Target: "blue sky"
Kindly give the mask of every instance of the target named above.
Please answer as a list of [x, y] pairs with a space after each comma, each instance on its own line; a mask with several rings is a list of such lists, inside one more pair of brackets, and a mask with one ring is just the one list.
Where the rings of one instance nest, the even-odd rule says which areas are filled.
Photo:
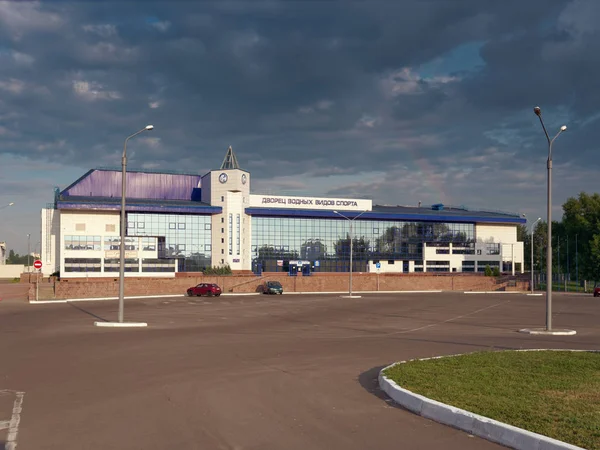
[[40, 210], [52, 200], [54, 187], [64, 188], [92, 167], [118, 167], [124, 138], [151, 122], [156, 130], [136, 137], [129, 144], [129, 168], [184, 171], [201, 174], [218, 167], [231, 144], [242, 167], [253, 174], [253, 192], [373, 198], [375, 204], [408, 205], [442, 203], [526, 213], [529, 218], [545, 217], [547, 145], [533, 107], [540, 104], [549, 133], [566, 124], [570, 129], [556, 141], [554, 152], [554, 215], [560, 216], [562, 202], [581, 191], [598, 192], [600, 124], [600, 23], [600, 3], [592, 0], [532, 0], [528, 2], [434, 1], [268, 1], [259, 2], [124, 2], [0, 2], [0, 206], [15, 201], [14, 207], [0, 209], [0, 239], [21, 254], [27, 250], [27, 233], [32, 233], [32, 250], [39, 240]]

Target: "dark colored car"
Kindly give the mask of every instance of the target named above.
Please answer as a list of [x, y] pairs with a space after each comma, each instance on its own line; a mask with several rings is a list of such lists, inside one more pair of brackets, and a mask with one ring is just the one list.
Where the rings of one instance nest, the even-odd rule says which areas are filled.
[[263, 293], [268, 294], [283, 294], [283, 288], [279, 281], [266, 281], [263, 288]]
[[599, 297], [600, 295], [600, 284], [596, 284], [594, 288], [593, 295], [595, 297]]
[[222, 291], [220, 287], [216, 284], [206, 283], [202, 283], [192, 287], [188, 288], [187, 293], [188, 296], [200, 296], [204, 295], [211, 296], [220, 296]]

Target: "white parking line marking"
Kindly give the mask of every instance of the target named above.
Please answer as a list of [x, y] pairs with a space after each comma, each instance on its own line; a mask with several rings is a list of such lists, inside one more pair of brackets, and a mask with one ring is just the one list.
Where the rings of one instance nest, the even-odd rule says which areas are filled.
[[23, 399], [25, 392], [16, 392], [16, 398], [13, 406], [12, 417], [9, 423], [8, 432], [7, 442], [5, 444], [5, 450], [15, 450], [17, 446], [17, 439], [18, 429], [20, 421], [20, 415], [22, 411], [22, 407]]

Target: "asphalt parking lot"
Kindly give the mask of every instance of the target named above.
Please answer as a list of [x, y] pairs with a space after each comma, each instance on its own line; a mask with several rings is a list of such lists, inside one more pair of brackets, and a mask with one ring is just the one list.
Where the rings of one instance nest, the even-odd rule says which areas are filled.
[[514, 294], [398, 294], [365, 294], [357, 300], [334, 295], [230, 296], [215, 298], [161, 298], [126, 301], [125, 320], [149, 322], [148, 329], [114, 329], [93, 327], [94, 321], [117, 319], [117, 301], [40, 305], [0, 302], [0, 392], [7, 393], [0, 407], [0, 446], [8, 440], [8, 426], [14, 421], [16, 393], [23, 393], [18, 415], [18, 429], [11, 429], [19, 450], [44, 449], [76, 450], [83, 449], [339, 449], [493, 449], [502, 447], [430, 421], [395, 406], [376, 388], [379, 368], [398, 360], [475, 351], [528, 348], [600, 349], [600, 302], [591, 296], [554, 294], [554, 326], [576, 329], [576, 336], [532, 336], [515, 332], [521, 328], [544, 326], [545, 298]]

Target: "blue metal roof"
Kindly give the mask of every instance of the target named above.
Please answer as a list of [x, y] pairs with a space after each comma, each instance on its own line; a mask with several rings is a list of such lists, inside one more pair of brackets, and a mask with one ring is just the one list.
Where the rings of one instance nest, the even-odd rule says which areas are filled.
[[[383, 207], [375, 206], [373, 210], [362, 214], [358, 220], [390, 220], [436, 222], [479, 223], [494, 223], [525, 224], [527, 219], [512, 215], [486, 212], [446, 210], [439, 211], [426, 208], [406, 207]], [[289, 209], [281, 208], [267, 208], [253, 207], [244, 209], [246, 213], [253, 216], [303, 217], [308, 218], [327, 218], [345, 220], [330, 210]], [[359, 215], [360, 211], [339, 211], [351, 219]]]
[[[199, 196], [199, 190], [201, 186], [201, 175], [177, 174], [135, 171], [127, 171], [126, 187], [127, 191], [127, 198], [167, 200], [189, 200]], [[62, 199], [71, 196], [108, 197], [121, 197], [121, 172], [116, 170], [107, 170], [91, 169], [60, 193]]]
[[[126, 201], [126, 211], [135, 212], [179, 213], [192, 214], [217, 214], [222, 212], [222, 207], [216, 206], [212, 206], [208, 204], [195, 201], [175, 200], [137, 199], [128, 199]], [[121, 211], [121, 198], [96, 197], [84, 196], [68, 196], [60, 198], [57, 202], [57, 209], [66, 210], [78, 210], [117, 211]]]

